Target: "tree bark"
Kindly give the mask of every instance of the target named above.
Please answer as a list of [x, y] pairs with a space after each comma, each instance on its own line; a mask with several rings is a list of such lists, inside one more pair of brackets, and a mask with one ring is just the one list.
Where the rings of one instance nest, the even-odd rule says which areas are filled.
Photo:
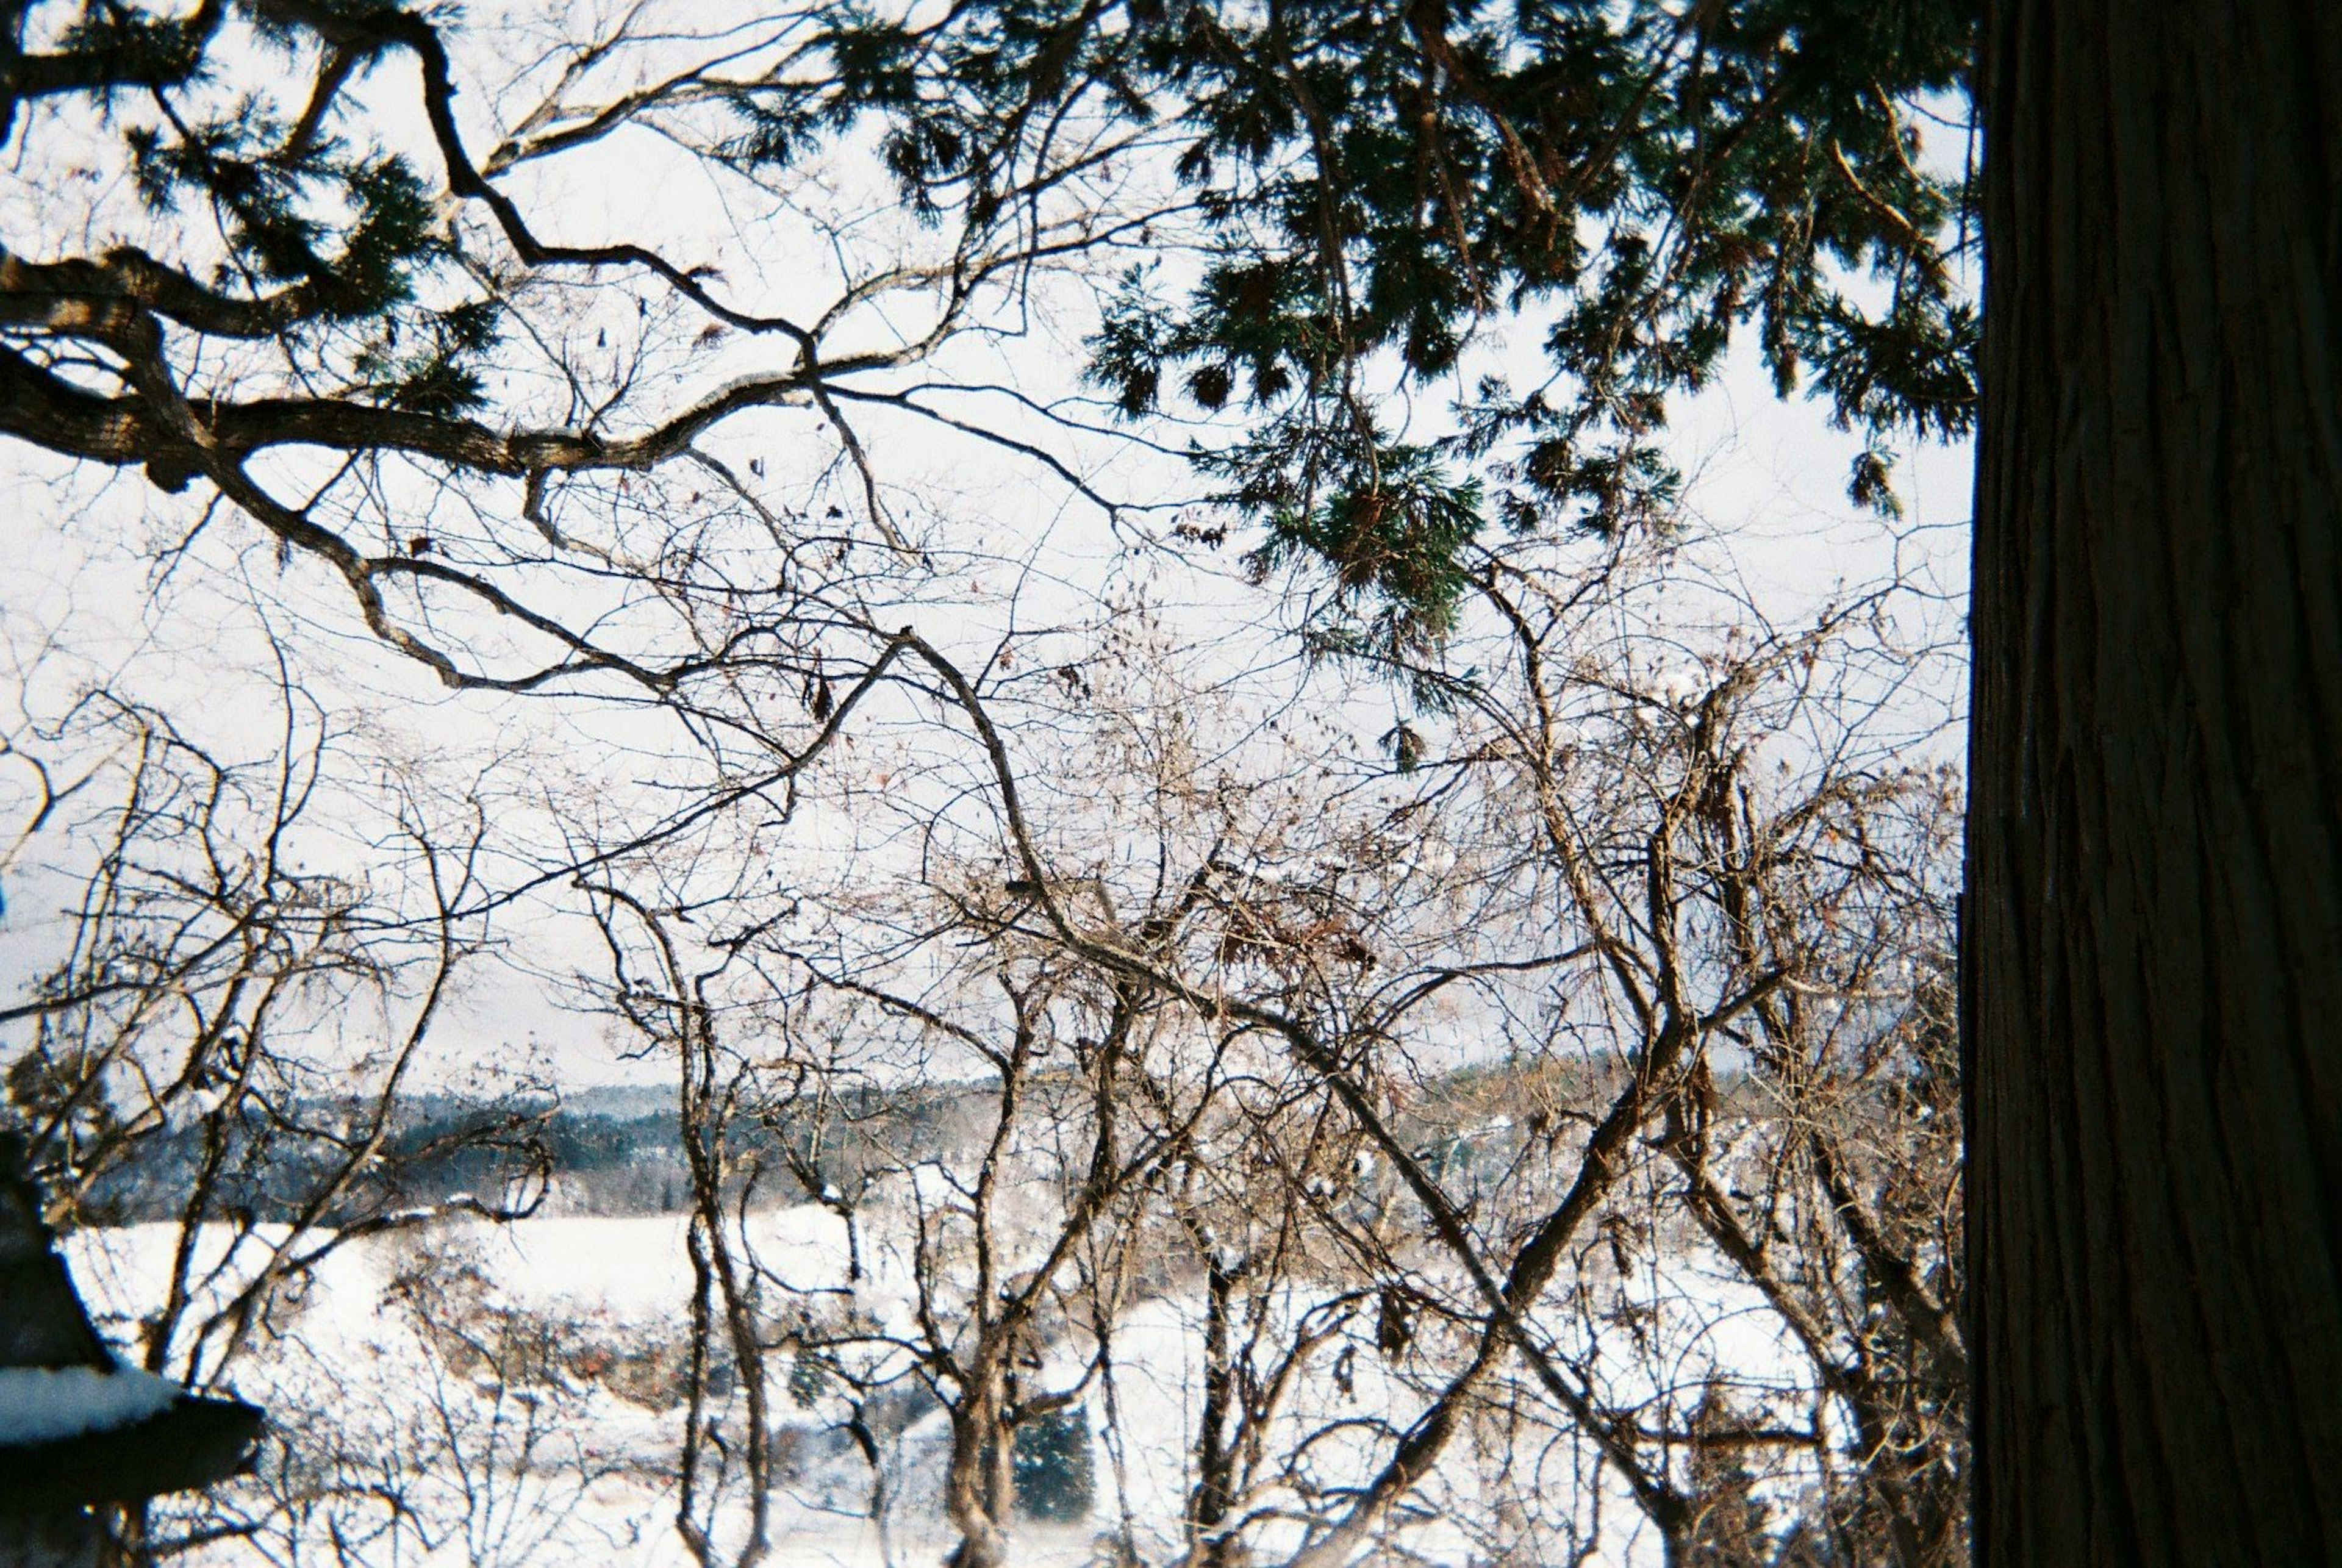
[[1985, 47], [1987, 312], [1974, 576], [1975, 689], [1967, 894], [1970, 1292], [1975, 1389], [1977, 1562], [1992, 1568], [2037, 1564], [2342, 1563], [2342, 9], [2328, 0], [1993, 0]]

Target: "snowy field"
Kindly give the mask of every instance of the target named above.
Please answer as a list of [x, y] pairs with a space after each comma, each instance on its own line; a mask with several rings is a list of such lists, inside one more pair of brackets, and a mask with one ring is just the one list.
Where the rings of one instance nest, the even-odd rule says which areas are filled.
[[[227, 1386], [267, 1406], [282, 1443], [230, 1503], [263, 1524], [250, 1540], [205, 1550], [212, 1562], [346, 1560], [514, 1564], [583, 1561], [660, 1564], [693, 1560], [675, 1525], [692, 1269], [682, 1215], [534, 1219], [505, 1226], [454, 1219], [357, 1241], [325, 1256], [305, 1289], [245, 1325]], [[1065, 1330], [1045, 1347], [1032, 1377], [1042, 1386], [1083, 1386], [1093, 1483], [1086, 1520], [1018, 1524], [1015, 1561], [1046, 1565], [1126, 1561], [1177, 1562], [1184, 1505], [1193, 1480], [1204, 1350], [1199, 1293], [1174, 1289], [1134, 1298], [1100, 1348], [1093, 1333]], [[855, 1413], [841, 1393], [792, 1377], [782, 1350], [772, 1433], [784, 1460], [770, 1513], [771, 1562], [866, 1565], [939, 1562], [954, 1540], [937, 1497], [950, 1439], [947, 1413], [910, 1380], [860, 1410], [881, 1445], [877, 1468], [845, 1430]], [[1406, 1560], [1467, 1568], [1500, 1561], [1481, 1532], [1455, 1528], [1447, 1513], [1517, 1519], [1523, 1563], [1565, 1545], [1583, 1562], [1657, 1563], [1658, 1538], [1571, 1433], [1515, 1425], [1458, 1447], [1403, 1517]], [[1421, 1406], [1423, 1378], [1376, 1352], [1373, 1313], [1335, 1314], [1317, 1305], [1328, 1333], [1303, 1365], [1286, 1408], [1300, 1492], [1359, 1484], [1380, 1462], [1386, 1428]], [[1788, 1365], [1770, 1319], [1701, 1274], [1695, 1260], [1609, 1282], [1616, 1303], [1644, 1314], [1645, 1372], [1687, 1388], [1723, 1368], [1743, 1387]], [[913, 1296], [903, 1256], [868, 1246], [865, 1279], [848, 1283], [843, 1222], [828, 1209], [809, 1205], [750, 1213], [739, 1238], [772, 1287], [865, 1311], [879, 1330], [908, 1332]], [[80, 1231], [69, 1239], [72, 1266], [109, 1334], [126, 1344], [137, 1304], [160, 1299], [178, 1233], [153, 1225]], [[216, 1295], [271, 1236], [264, 1229], [232, 1251], [217, 1228], [195, 1263]], [[747, 1508], [735, 1487], [716, 1509], [717, 1556], [737, 1548]], [[1299, 1544], [1299, 1531], [1270, 1524], [1254, 1536], [1267, 1553]], [[1290, 1332], [1313, 1307], [1297, 1290], [1284, 1303]], [[1657, 1303], [1689, 1300], [1699, 1308], [1675, 1323]], [[1510, 1485], [1526, 1503], [1487, 1495]]]

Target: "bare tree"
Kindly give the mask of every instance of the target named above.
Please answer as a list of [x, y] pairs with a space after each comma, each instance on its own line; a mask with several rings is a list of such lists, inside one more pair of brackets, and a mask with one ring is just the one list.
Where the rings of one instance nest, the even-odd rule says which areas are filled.
[[[971, 38], [963, 8], [866, 27], [821, 8], [717, 15], [647, 5], [486, 27], [394, 8], [254, 0], [169, 17], [122, 5], [12, 14], [0, 90], [42, 243], [0, 255], [0, 430], [77, 465], [144, 474], [170, 572], [244, 573], [271, 641], [275, 734], [256, 764], [198, 736], [190, 704], [96, 696], [5, 744], [28, 789], [20, 845], [85, 845], [66, 954], [0, 1017], [30, 1031], [9, 1088], [75, 1222], [168, 1198], [176, 1251], [136, 1330], [147, 1363], [209, 1383], [289, 1345], [303, 1289], [359, 1244], [468, 1212], [512, 1218], [542, 1193], [544, 1099], [468, 1115], [443, 1138], [407, 1135], [457, 976], [486, 959], [613, 1022], [619, 1053], [666, 1075], [685, 1179], [684, 1369], [666, 1503], [696, 1561], [747, 1568], [784, 1552], [806, 1409], [850, 1443], [888, 1553], [925, 1432], [958, 1568], [1012, 1560], [1019, 1441], [1096, 1402], [1116, 1464], [1146, 1425], [1123, 1400], [1130, 1323], [1172, 1303], [1199, 1369], [1164, 1548], [1188, 1568], [1329, 1567], [1451, 1527], [1493, 1561], [1591, 1560], [1653, 1540], [1671, 1563], [1951, 1562], [1966, 1546], [1950, 894], [1958, 779], [1943, 766], [1940, 649], [1907, 635], [1901, 583], [1781, 623], [1674, 535], [1469, 542], [1435, 626], [1358, 596], [1391, 563], [1367, 535], [1293, 638], [1247, 626], [1275, 598], [1211, 564], [1229, 518], [1202, 512], [1076, 582], [1031, 538], [1003, 544], [886, 430], [990, 448], [1123, 531], [1145, 516], [1096, 477], [1086, 404], [991, 380], [998, 341], [1100, 325], [1089, 275], [1187, 218], [1163, 126], [1136, 113], [1108, 11]], [[321, 1537], [349, 1562], [460, 1542], [476, 1558], [560, 1551], [544, 1523], [606, 1472], [560, 1428], [592, 1402], [544, 1371], [562, 1331], [408, 1283], [422, 1394], [391, 1454], [287, 1439], [242, 1511], [134, 1528], [149, 1556], [238, 1535], [291, 1560]], [[342, 755], [338, 693], [386, 667], [455, 694], [423, 717], [464, 783]], [[565, 170], [605, 180], [634, 150], [725, 256], [671, 255], [561, 205]], [[459, 1146], [508, 1154], [513, 1191], [415, 1202], [409, 1178]], [[1160, 609], [1136, 581], [1186, 556], [1185, 587], [1242, 596], [1243, 615]], [[769, 1215], [799, 1202], [836, 1246], [811, 1271], [780, 1256]], [[352, 616], [397, 656], [359, 669], [308, 635]], [[82, 154], [136, 170], [127, 185], [65, 175]], [[1115, 1553], [1147, 1551], [1121, 1478]], [[327, 827], [366, 798], [370, 834]]]
[[[35, 821], [85, 873], [62, 924], [65, 951], [0, 1017], [31, 1031], [8, 1064], [6, 1115], [23, 1130], [61, 1226], [125, 1219], [168, 1221], [172, 1238], [164, 1266], [126, 1326], [143, 1365], [199, 1388], [234, 1379], [271, 1356], [280, 1315], [329, 1257], [366, 1238], [414, 1226], [451, 1206], [504, 1219], [528, 1212], [543, 1187], [537, 1113], [517, 1104], [485, 1104], [452, 1126], [420, 1130], [406, 1098], [434, 1077], [429, 1045], [445, 995], [476, 941], [458, 906], [472, 894], [481, 824], [435, 820], [422, 795], [390, 802], [393, 858], [370, 877], [305, 869], [301, 848], [339, 741], [310, 700], [283, 684], [276, 742], [255, 763], [224, 762], [159, 713], [101, 690], [84, 696], [55, 724], [11, 738], [14, 754], [71, 769], [76, 786], [36, 796]], [[129, 1522], [127, 1543], [142, 1560], [256, 1526], [232, 1493], [176, 1518], [177, 1502]], [[500, 1194], [417, 1205], [430, 1169], [460, 1152], [485, 1153], [506, 1172]], [[297, 1446], [315, 1434], [280, 1425], [279, 1436]]]
[[[1536, 1395], [1591, 1444], [1678, 1557], [1696, 1550], [1713, 1509], [1691, 1459], [1726, 1445], [1812, 1453], [1843, 1440], [1864, 1492], [1828, 1506], [1887, 1542], [1898, 1561], [1939, 1561], [1958, 1549], [1960, 1356], [1950, 1235], [1948, 1098], [1942, 1058], [1951, 775], [1887, 760], [1892, 693], [1927, 666], [1927, 649], [1898, 647], [1878, 595], [1828, 607], [1806, 628], [1763, 630], [1745, 602], [1721, 601], [1751, 621], [1703, 650], [1633, 623], [1633, 592], [1657, 586], [1646, 564], [1614, 557], [1576, 578], [1495, 557], [1482, 578], [1505, 674], [1462, 680], [1434, 665], [1407, 672], [1458, 713], [1455, 754], [1430, 755], [1410, 720], [1385, 738], [1402, 772], [1427, 775], [1425, 799], [1482, 802], [1470, 847], [1439, 879], [1474, 900], [1472, 930], [1531, 934], [1532, 949], [1464, 960], [1451, 927], [1445, 962], [1386, 971], [1358, 985], [1363, 957], [1405, 951], [1396, 918], [1379, 928], [1326, 900], [1343, 873], [1265, 898], [1207, 864], [1196, 875], [1223, 934], [1209, 954], [1142, 953], [1050, 869], [1016, 804], [1014, 768], [970, 687], [958, 688], [998, 768], [1013, 849], [1046, 930], [1068, 949], [1275, 1041], [1331, 1094], [1417, 1205], [1436, 1247], [1378, 1257], [1386, 1340], [1426, 1306], [1457, 1327], [1456, 1356], [1374, 1480], [1332, 1517], [1296, 1561], [1336, 1562], [1354, 1550], [1437, 1464], [1518, 1354]], [[1709, 1380], [1625, 1393], [1601, 1339], [1579, 1351], [1545, 1316], [1547, 1293], [1597, 1223], [1661, 1199], [1731, 1263], [1807, 1355], [1807, 1382], [1847, 1425], [1726, 1420]], [[1479, 989], [1510, 1059], [1560, 1067], [1577, 1055], [1607, 1098], [1545, 1109], [1536, 1138], [1561, 1167], [1512, 1190], [1551, 1196], [1499, 1218], [1414, 1134], [1404, 1103], [1432, 1085], [1401, 1068], [1436, 997], [1453, 987]], [[1777, 1093], [1787, 1134], [1768, 1157], [1771, 1182], [1797, 1173], [1811, 1229], [1786, 1277], [1716, 1175], [1717, 1055], [1731, 1055], [1740, 1099]], [[1932, 1154], [1922, 1168], [1857, 1156], [1880, 1135], [1918, 1139]], [[1749, 759], [1769, 739], [1781, 774], [1758, 780]], [[1674, 1174], [1644, 1169], [1656, 1145]]]

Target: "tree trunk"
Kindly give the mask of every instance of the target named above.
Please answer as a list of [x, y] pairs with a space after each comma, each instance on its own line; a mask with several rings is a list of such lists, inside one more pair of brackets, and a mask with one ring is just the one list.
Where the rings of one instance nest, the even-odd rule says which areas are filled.
[[1196, 1476], [1187, 1502], [1190, 1560], [1201, 1568], [1235, 1568], [1245, 1553], [1239, 1537], [1221, 1533], [1235, 1504], [1236, 1454], [1236, 1376], [1231, 1346], [1231, 1317], [1236, 1278], [1206, 1243], [1206, 1290], [1202, 1405], [1197, 1423]]
[[1986, 43], [1987, 321], [1974, 579], [1975, 691], [1967, 910], [1969, 1157], [1977, 1562], [1985, 1566], [2342, 1563], [2342, 8], [2330, 0], [1993, 0]]
[[1002, 1389], [997, 1357], [978, 1351], [959, 1405], [953, 1413], [953, 1443], [944, 1480], [945, 1513], [961, 1538], [946, 1560], [949, 1568], [1006, 1568], [1010, 1543], [1003, 1525], [1007, 1514], [1011, 1433], [1001, 1423]]

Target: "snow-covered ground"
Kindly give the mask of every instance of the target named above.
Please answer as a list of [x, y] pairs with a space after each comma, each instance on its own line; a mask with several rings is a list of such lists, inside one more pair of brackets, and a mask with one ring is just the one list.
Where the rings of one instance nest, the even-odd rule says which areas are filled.
[[[356, 1241], [325, 1256], [306, 1286], [248, 1323], [223, 1384], [266, 1407], [290, 1442], [232, 1502], [266, 1520], [261, 1539], [330, 1553], [337, 1531], [352, 1560], [496, 1563], [595, 1561], [650, 1565], [691, 1561], [675, 1523], [692, 1267], [684, 1216], [536, 1218], [504, 1227], [459, 1217]], [[1071, 1386], [1086, 1369], [1096, 1501], [1085, 1523], [1019, 1525], [1015, 1561], [1049, 1567], [1105, 1561], [1108, 1542], [1126, 1535], [1148, 1563], [1176, 1558], [1202, 1399], [1204, 1345], [1200, 1292], [1174, 1287], [1139, 1295], [1114, 1321], [1105, 1356], [1086, 1333], [1061, 1332], [1031, 1375], [1038, 1387]], [[953, 1541], [938, 1504], [949, 1428], [934, 1402], [905, 1393], [884, 1432], [884, 1517], [871, 1517], [874, 1471], [841, 1429], [846, 1403], [833, 1390], [793, 1386], [787, 1350], [772, 1355], [775, 1443], [790, 1459], [772, 1500], [773, 1563], [859, 1567], [936, 1562]], [[1658, 1541], [1584, 1441], [1564, 1431], [1492, 1432], [1463, 1444], [1418, 1492], [1406, 1543], [1419, 1562], [1473, 1568], [1492, 1561], [1487, 1544], [1455, 1521], [1515, 1517], [1529, 1507], [1566, 1518], [1598, 1563], [1656, 1563]], [[1720, 1369], [1740, 1388], [1796, 1385], [1776, 1322], [1689, 1254], [1604, 1283], [1616, 1311], [1646, 1313], [1640, 1363], [1606, 1368], [1614, 1401], [1634, 1379], [1692, 1389]], [[1372, 1308], [1353, 1313], [1305, 1363], [1274, 1439], [1296, 1446], [1309, 1484], [1336, 1489], [1366, 1481], [1441, 1373], [1436, 1364], [1407, 1371], [1377, 1353]], [[766, 1274], [768, 1299], [854, 1303], [878, 1335], [911, 1333], [908, 1260], [865, 1242], [865, 1278], [848, 1282], [844, 1223], [827, 1208], [807, 1205], [751, 1213], [737, 1238]], [[135, 1319], [165, 1296], [177, 1233], [169, 1226], [80, 1230], [69, 1239], [71, 1263], [106, 1333], [126, 1348]], [[233, 1251], [218, 1228], [197, 1248], [198, 1315], [250, 1264], [267, 1232]], [[1294, 1289], [1270, 1311], [1288, 1333], [1321, 1298]], [[745, 1529], [745, 1501], [731, 1493], [718, 1513], [718, 1543]], [[1272, 1523], [1255, 1537], [1272, 1553], [1298, 1536]], [[207, 1561], [253, 1561], [253, 1545], [222, 1544]], [[1695, 1302], [1697, 1312], [1671, 1325], [1660, 1301]], [[386, 1531], [391, 1494], [400, 1499], [397, 1542]], [[1557, 1316], [1552, 1332], [1566, 1345], [1574, 1330]]]

